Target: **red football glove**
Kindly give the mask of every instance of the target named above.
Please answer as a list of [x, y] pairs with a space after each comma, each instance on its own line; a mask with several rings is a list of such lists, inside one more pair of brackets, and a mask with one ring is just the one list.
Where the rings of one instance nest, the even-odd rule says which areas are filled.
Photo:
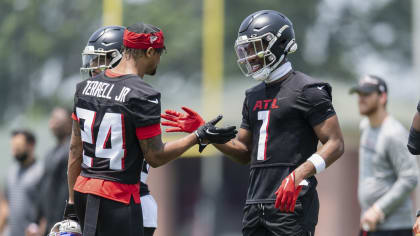
[[295, 184], [295, 175], [294, 171], [283, 180], [281, 185], [278, 189], [275, 194], [276, 194], [275, 208], [279, 208], [281, 212], [294, 212], [296, 201], [303, 186], [299, 185], [296, 189]]
[[175, 128], [169, 128], [164, 131], [169, 132], [186, 132], [191, 133], [198, 129], [201, 126], [205, 124], [205, 122], [200, 115], [196, 112], [186, 107], [182, 107], [182, 109], [187, 113], [185, 114], [172, 110], [167, 110], [166, 109], [165, 114], [161, 114], [161, 117], [169, 121], [163, 121], [160, 123], [164, 126], [168, 126], [173, 127]]

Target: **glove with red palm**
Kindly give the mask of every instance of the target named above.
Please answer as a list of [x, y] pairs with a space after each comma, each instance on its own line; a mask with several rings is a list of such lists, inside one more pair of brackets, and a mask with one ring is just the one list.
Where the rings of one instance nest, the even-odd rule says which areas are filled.
[[279, 208], [281, 212], [294, 212], [295, 207], [297, 199], [301, 190], [302, 190], [302, 185], [300, 185], [296, 187], [295, 182], [295, 173], [294, 171], [286, 177], [282, 182], [281, 186], [278, 189], [275, 194], [276, 194], [275, 208]]
[[166, 109], [165, 114], [161, 114], [161, 117], [169, 121], [162, 121], [161, 124], [165, 126], [169, 126], [174, 128], [168, 128], [164, 131], [169, 132], [184, 132], [191, 133], [198, 129], [201, 126], [205, 124], [205, 122], [199, 114], [191, 109], [186, 107], [182, 107], [182, 109], [187, 113], [185, 114], [172, 110], [167, 110]]

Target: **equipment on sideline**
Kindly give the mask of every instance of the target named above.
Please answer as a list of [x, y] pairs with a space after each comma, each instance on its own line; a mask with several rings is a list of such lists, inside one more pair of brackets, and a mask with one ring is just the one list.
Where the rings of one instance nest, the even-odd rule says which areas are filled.
[[71, 220], [62, 220], [64, 221], [58, 222], [53, 226], [48, 235], [49, 236], [82, 236], [82, 233], [80, 225], [75, 221]]

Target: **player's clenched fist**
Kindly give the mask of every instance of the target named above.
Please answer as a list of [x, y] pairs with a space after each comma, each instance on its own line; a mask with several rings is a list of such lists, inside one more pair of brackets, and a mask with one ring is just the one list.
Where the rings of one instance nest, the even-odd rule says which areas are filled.
[[295, 179], [295, 173], [294, 171], [290, 174], [283, 180], [281, 185], [276, 192], [276, 196], [275, 207], [280, 209], [280, 211], [287, 212], [294, 212], [296, 201], [302, 188], [301, 184], [297, 187], [296, 188]]
[[186, 107], [182, 107], [182, 109], [187, 113], [185, 114], [172, 110], [167, 110], [166, 109], [165, 114], [161, 114], [161, 117], [169, 121], [162, 121], [161, 124], [165, 126], [169, 126], [174, 128], [169, 128], [164, 131], [169, 132], [184, 132], [191, 133], [198, 129], [201, 126], [205, 124], [205, 122], [199, 114], [191, 109]]

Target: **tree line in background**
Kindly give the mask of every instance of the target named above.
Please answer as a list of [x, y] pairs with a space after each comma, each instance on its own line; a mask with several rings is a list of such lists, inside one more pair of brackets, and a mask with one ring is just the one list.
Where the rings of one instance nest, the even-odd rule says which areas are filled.
[[[357, 74], [357, 68], [364, 58], [373, 55], [403, 66], [411, 66], [411, 1], [341, 1], [319, 0], [315, 1], [299, 0], [225, 0], [225, 24], [224, 69], [226, 79], [242, 76], [237, 66], [233, 46], [240, 23], [248, 15], [256, 10], [271, 9], [279, 11], [287, 15], [294, 24], [299, 50], [291, 58], [296, 68], [319, 77], [327, 77], [342, 80], [353, 80]], [[0, 4], [0, 53], [1, 57], [0, 72], [2, 84], [0, 88], [0, 106], [3, 110], [0, 114], [0, 123], [30, 108], [39, 107], [46, 110], [59, 103], [71, 103], [68, 97], [64, 98], [56, 91], [45, 92], [49, 85], [39, 88], [43, 78], [58, 84], [65, 82], [68, 78], [77, 76], [81, 62], [81, 52], [90, 34], [101, 25], [102, 4], [100, 0], [93, 1], [75, 0], [2, 0]], [[138, 21], [146, 22], [159, 26], [164, 30], [168, 54], [163, 55], [159, 73], [174, 72], [186, 78], [199, 74], [201, 70], [202, 30], [202, 2], [187, 0], [153, 0], [131, 1], [125, 0], [124, 5], [124, 25], [129, 25]]]

